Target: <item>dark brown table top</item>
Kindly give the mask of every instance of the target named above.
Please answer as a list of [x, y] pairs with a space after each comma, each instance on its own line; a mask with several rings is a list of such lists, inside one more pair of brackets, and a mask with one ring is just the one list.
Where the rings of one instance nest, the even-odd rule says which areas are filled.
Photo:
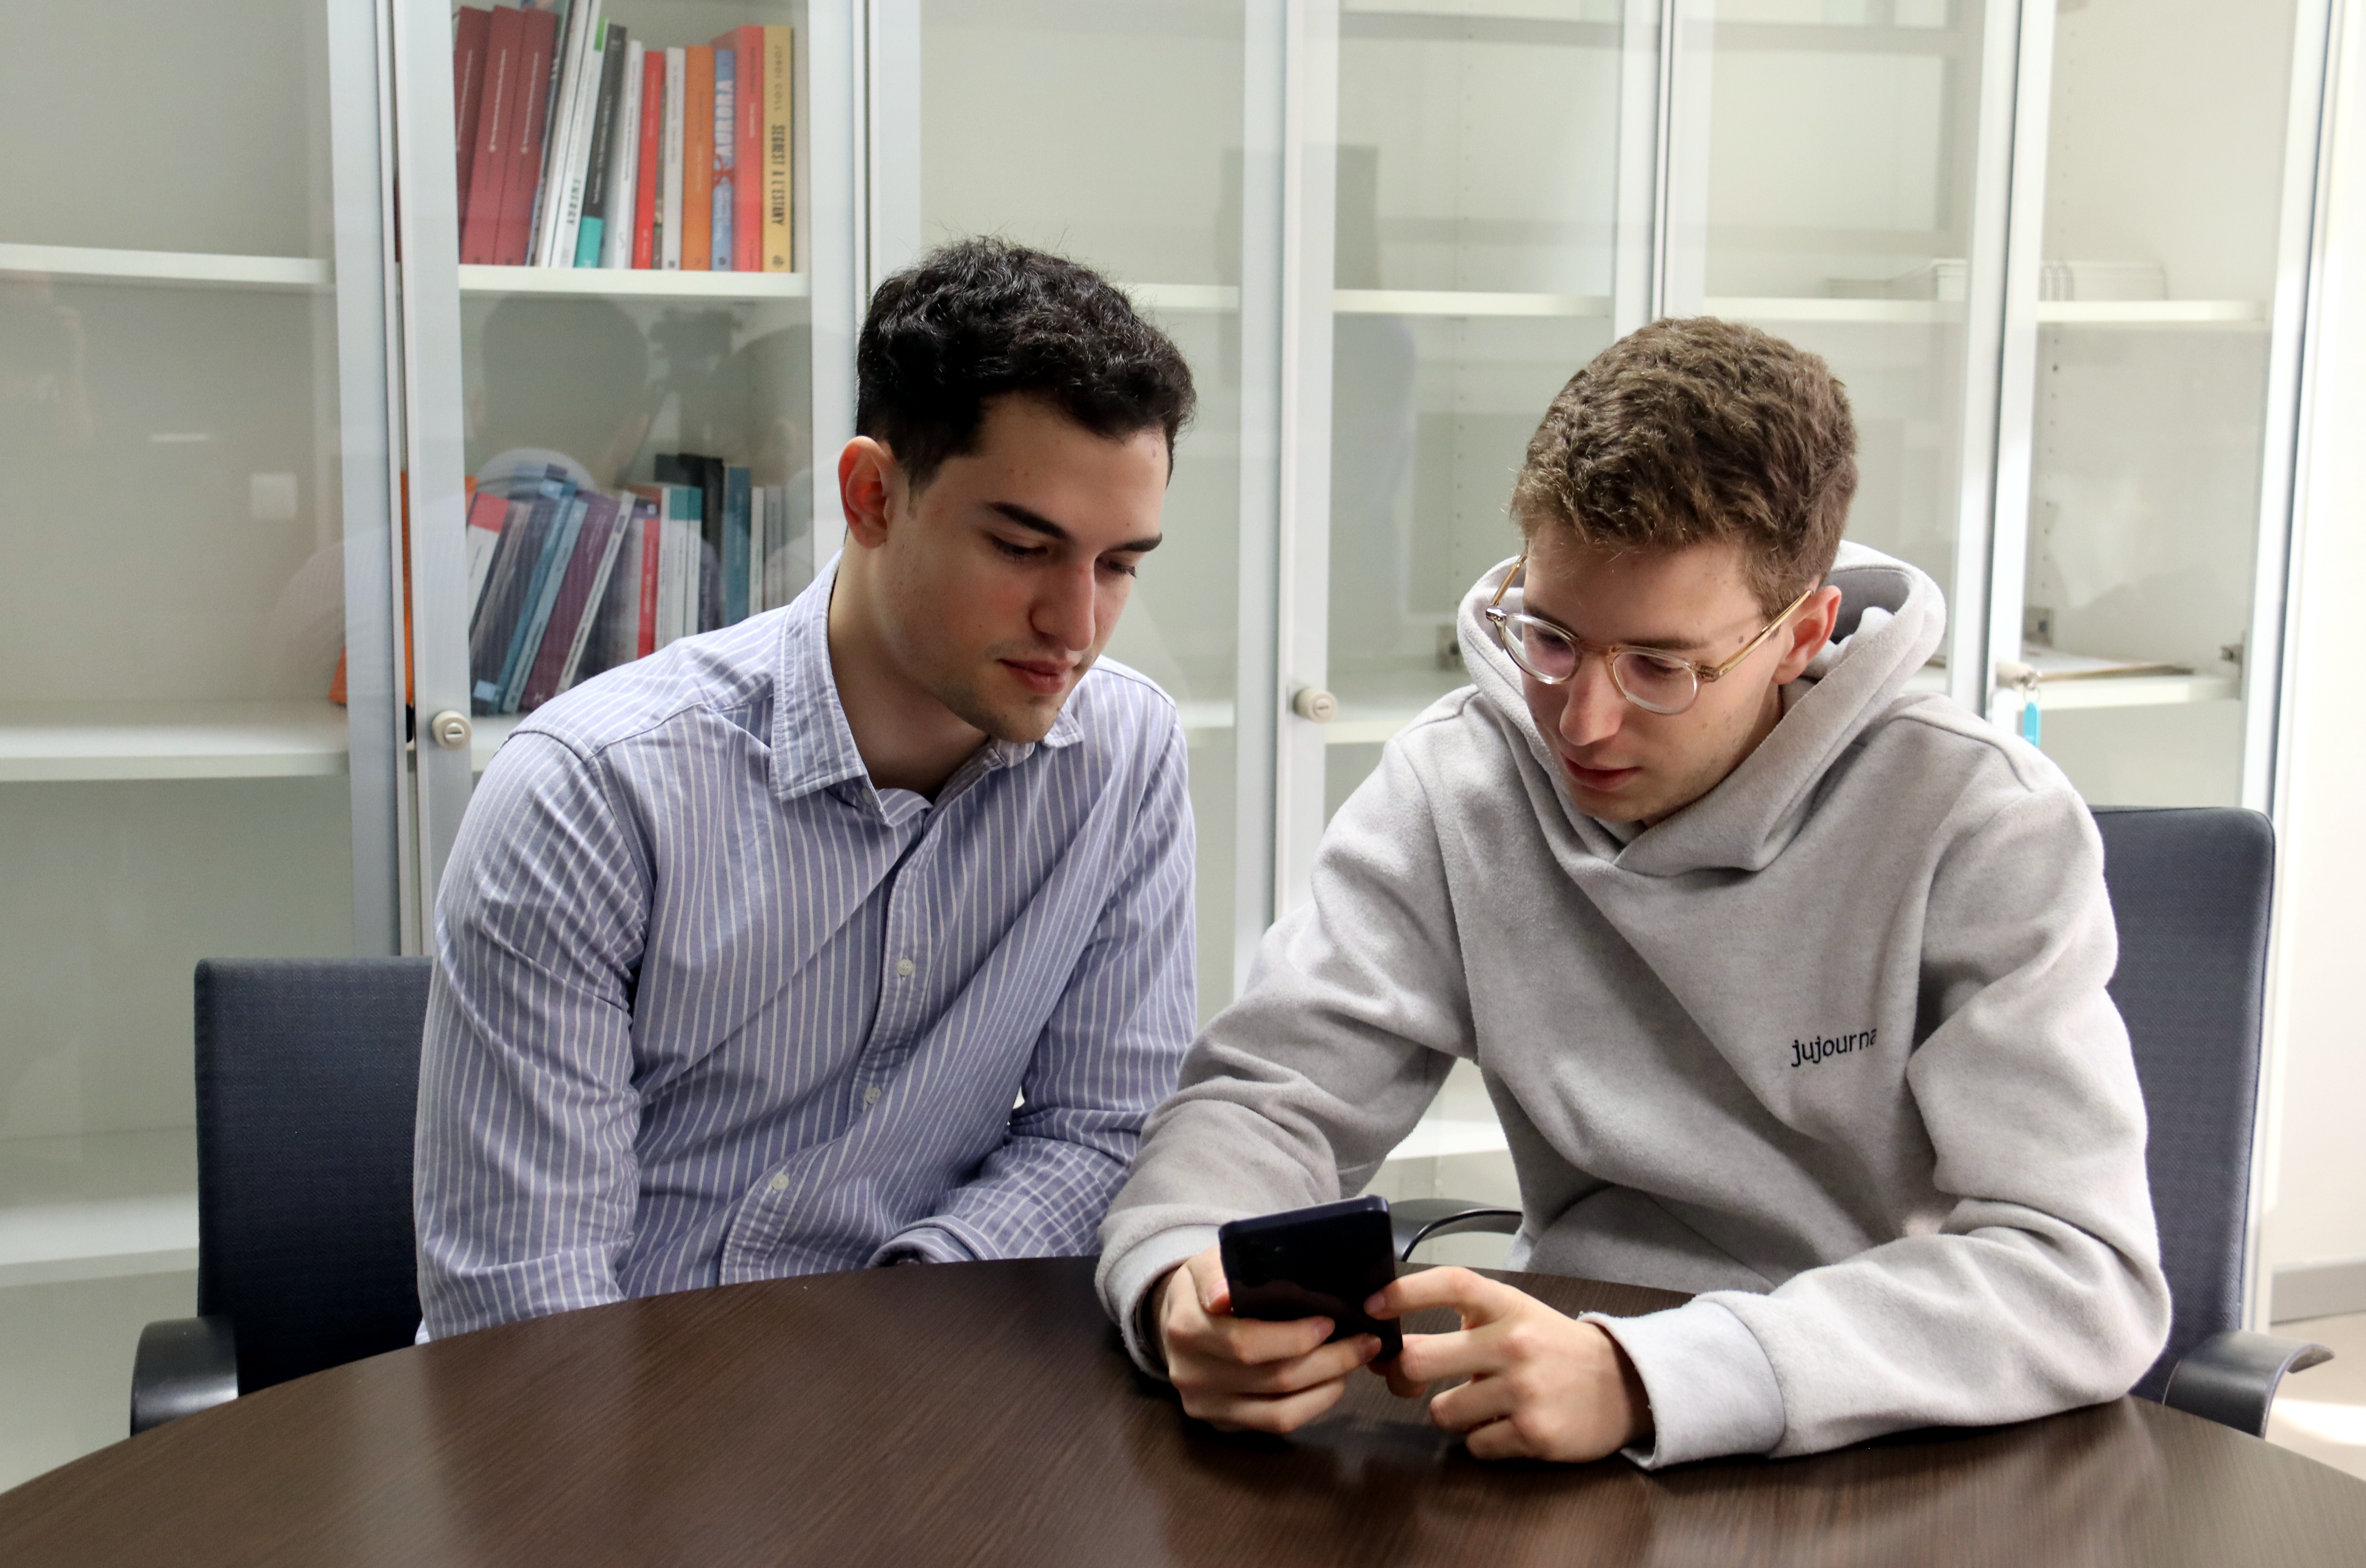
[[[2231, 1430], [2137, 1401], [2121, 1401], [2011, 1428], [1906, 1438], [1805, 1460], [1718, 1461], [1649, 1475], [1617, 1459], [1581, 1468], [1481, 1463], [1367, 1376], [1334, 1415], [1289, 1440], [1226, 1437], [1183, 1420], [1168, 1392], [1132, 1373], [1092, 1297], [1088, 1259], [1060, 1259], [868, 1271], [690, 1292], [561, 1315], [384, 1355], [256, 1394], [93, 1454], [0, 1496], [0, 1563], [61, 1568], [82, 1564], [1204, 1564], [1211, 1568], [1446, 1562], [1566, 1564], [2352, 1564], [2366, 1561], [2366, 1483]], [[1566, 1310], [1643, 1311], [1682, 1299], [1633, 1287], [1516, 1274], [1512, 1280]]]

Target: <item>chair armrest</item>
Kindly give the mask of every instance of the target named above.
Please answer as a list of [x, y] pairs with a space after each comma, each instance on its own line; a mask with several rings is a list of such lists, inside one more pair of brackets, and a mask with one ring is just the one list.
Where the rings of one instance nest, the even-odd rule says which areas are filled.
[[152, 1322], [143, 1328], [138, 1343], [131, 1386], [130, 1433], [135, 1436], [166, 1423], [231, 1401], [239, 1393], [237, 1359], [231, 1322], [223, 1315]]
[[1472, 1232], [1516, 1233], [1525, 1218], [1521, 1210], [1481, 1206], [1469, 1201], [1450, 1199], [1414, 1199], [1391, 1203], [1390, 1210], [1392, 1237], [1399, 1259], [1409, 1262], [1415, 1247], [1433, 1236]]
[[2312, 1367], [2333, 1358], [2330, 1349], [2313, 1342], [2236, 1329], [2217, 1334], [2194, 1345], [2172, 1370], [2161, 1403], [2260, 1438], [2265, 1435], [2270, 1408], [2284, 1373]]

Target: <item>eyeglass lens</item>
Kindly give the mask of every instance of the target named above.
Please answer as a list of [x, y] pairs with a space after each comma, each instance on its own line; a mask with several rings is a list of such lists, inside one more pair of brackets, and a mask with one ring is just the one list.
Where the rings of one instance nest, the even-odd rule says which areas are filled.
[[[1612, 661], [1611, 676], [1624, 695], [1639, 706], [1662, 713], [1677, 713], [1689, 705], [1697, 694], [1698, 682], [1689, 664], [1631, 649], [1619, 652]], [[1575, 645], [1557, 630], [1525, 615], [1507, 616], [1508, 649], [1524, 668], [1542, 681], [1558, 683], [1574, 675], [1580, 655]]]

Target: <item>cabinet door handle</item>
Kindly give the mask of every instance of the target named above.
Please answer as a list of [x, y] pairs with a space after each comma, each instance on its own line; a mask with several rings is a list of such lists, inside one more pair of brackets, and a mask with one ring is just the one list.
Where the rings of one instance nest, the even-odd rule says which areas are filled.
[[1327, 724], [1336, 716], [1338, 705], [1335, 696], [1326, 690], [1302, 685], [1292, 694], [1290, 705], [1292, 711], [1301, 717], [1314, 723]]
[[437, 744], [446, 750], [461, 750], [469, 747], [473, 737], [473, 728], [468, 716], [456, 710], [446, 709], [434, 715], [429, 725], [430, 734]]

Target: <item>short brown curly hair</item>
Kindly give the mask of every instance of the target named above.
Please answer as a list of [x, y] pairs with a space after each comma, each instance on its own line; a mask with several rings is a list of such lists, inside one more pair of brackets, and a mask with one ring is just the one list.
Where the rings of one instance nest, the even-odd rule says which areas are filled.
[[1557, 395], [1530, 442], [1512, 498], [1512, 516], [1529, 539], [1547, 524], [1565, 525], [1583, 542], [1671, 552], [1706, 542], [1730, 541], [1741, 546], [1750, 589], [1766, 613], [1773, 615], [1830, 573], [1857, 483], [1856, 433], [1845, 390], [1822, 358], [1748, 325], [1702, 317], [1662, 320], [1617, 341], [1578, 371]]

